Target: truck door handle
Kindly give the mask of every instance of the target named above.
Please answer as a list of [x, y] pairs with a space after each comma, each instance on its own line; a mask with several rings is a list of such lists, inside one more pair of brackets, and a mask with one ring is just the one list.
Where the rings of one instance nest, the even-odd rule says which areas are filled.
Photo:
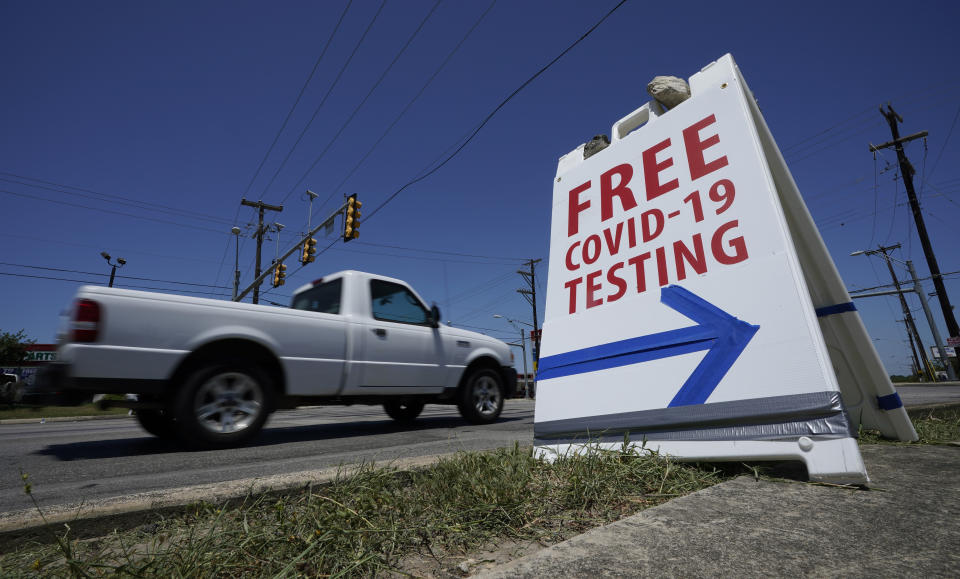
[[387, 333], [386, 329], [380, 328], [373, 329], [373, 331], [378, 337], [386, 337]]

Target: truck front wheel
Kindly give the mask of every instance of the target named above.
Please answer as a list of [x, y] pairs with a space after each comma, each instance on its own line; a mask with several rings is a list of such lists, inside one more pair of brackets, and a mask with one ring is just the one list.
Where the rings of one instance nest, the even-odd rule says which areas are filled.
[[178, 434], [183, 442], [189, 445], [210, 448], [222, 448], [241, 445], [257, 435], [266, 421], [272, 389], [269, 377], [258, 368], [239, 361], [206, 365], [189, 376], [177, 395], [174, 412]]
[[458, 407], [461, 414], [467, 421], [476, 424], [485, 424], [494, 422], [499, 416], [502, 410], [504, 402], [503, 395], [504, 390], [501, 377], [496, 371], [488, 368], [478, 368], [471, 371], [459, 393]]

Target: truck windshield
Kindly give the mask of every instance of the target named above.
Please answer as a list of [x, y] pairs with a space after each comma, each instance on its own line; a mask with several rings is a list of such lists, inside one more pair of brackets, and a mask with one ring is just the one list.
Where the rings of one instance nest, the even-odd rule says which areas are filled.
[[296, 309], [317, 312], [332, 314], [340, 314], [342, 279], [336, 279], [331, 281], [317, 285], [294, 296], [291, 308]]

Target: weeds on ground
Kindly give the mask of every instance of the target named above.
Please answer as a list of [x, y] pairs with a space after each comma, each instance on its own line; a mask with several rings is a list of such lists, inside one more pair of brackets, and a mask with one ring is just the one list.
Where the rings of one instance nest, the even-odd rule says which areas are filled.
[[878, 431], [870, 430], [861, 430], [859, 439], [861, 444], [941, 444], [960, 441], [960, 407], [929, 410], [911, 418], [919, 438], [917, 442], [907, 443], [890, 440], [882, 437]]
[[618, 452], [596, 448], [549, 462], [536, 459], [530, 448], [515, 447], [480, 453], [462, 453], [421, 470], [407, 471], [363, 465], [351, 471], [343, 470], [333, 482], [303, 493], [246, 499], [239, 507], [221, 508], [206, 504], [195, 504], [186, 514], [128, 532], [119, 533], [93, 541], [71, 541], [64, 532], [53, 545], [25, 547], [0, 559], [6, 577], [69, 576], [230, 576], [375, 576], [395, 570], [403, 557], [461, 553], [498, 540], [535, 540], [552, 543], [684, 494], [716, 484], [730, 475], [714, 468], [675, 463], [656, 456], [637, 454], [626, 444]]

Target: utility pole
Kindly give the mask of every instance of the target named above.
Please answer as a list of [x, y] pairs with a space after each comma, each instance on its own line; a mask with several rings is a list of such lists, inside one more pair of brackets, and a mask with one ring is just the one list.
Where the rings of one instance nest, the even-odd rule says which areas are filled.
[[[266, 204], [261, 201], [253, 202], [246, 200], [244, 197], [241, 202], [243, 206], [250, 206], [258, 209], [258, 226], [254, 235], [257, 243], [256, 254], [255, 275], [255, 279], [259, 278], [261, 273], [261, 250], [265, 231], [264, 226], [264, 211], [267, 210], [279, 212], [283, 211], [283, 206]], [[252, 302], [255, 304], [259, 303], [259, 284], [254, 288]]]
[[905, 324], [907, 330], [908, 340], [910, 346], [910, 350], [912, 358], [912, 362], [914, 370], [914, 374], [918, 376], [921, 374], [921, 370], [919, 361], [913, 337], [911, 333], [910, 328], [905, 319], [902, 320]]
[[876, 146], [870, 145], [870, 151], [893, 147], [897, 155], [901, 173], [915, 222], [916, 227], [945, 321], [949, 337], [960, 337], [960, 329], [955, 317], [944, 285], [939, 267], [929, 239], [914, 187], [912, 178], [915, 170], [908, 159], [903, 148], [903, 143], [922, 137], [926, 137], [928, 133], [924, 131], [901, 138], [899, 134], [898, 124], [904, 121], [894, 110], [888, 102], [886, 111], [880, 106], [880, 112], [888, 122], [893, 137], [891, 141]]
[[957, 380], [957, 372], [947, 356], [946, 350], [939, 331], [936, 326], [927, 302], [926, 296], [920, 283], [912, 261], [907, 259], [906, 264], [914, 283], [913, 291], [918, 295], [923, 310], [930, 326], [934, 341], [940, 354], [940, 358], [944, 365], [949, 380]]
[[529, 259], [524, 265], [529, 267], [529, 271], [523, 270], [518, 270], [518, 274], [522, 276], [528, 284], [529, 289], [523, 288], [516, 290], [531, 304], [533, 313], [533, 319], [532, 354], [535, 374], [538, 368], [540, 348], [540, 330], [538, 322], [536, 295], [535, 272], [535, 264], [540, 262], [542, 259]]
[[[891, 259], [887, 252], [901, 247], [899, 243], [892, 246], [878, 246], [878, 250], [874, 250], [882, 254], [886, 263], [899, 299], [901, 304], [907, 326], [913, 337], [911, 343], [915, 342], [918, 347], [924, 370], [932, 382], [936, 382], [936, 375], [932, 373], [926, 352], [908, 305], [904, 296], [901, 290], [901, 285], [893, 267]], [[872, 252], [865, 252], [868, 255]]]

